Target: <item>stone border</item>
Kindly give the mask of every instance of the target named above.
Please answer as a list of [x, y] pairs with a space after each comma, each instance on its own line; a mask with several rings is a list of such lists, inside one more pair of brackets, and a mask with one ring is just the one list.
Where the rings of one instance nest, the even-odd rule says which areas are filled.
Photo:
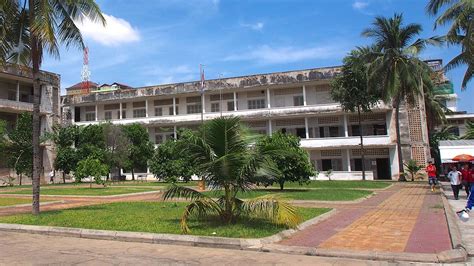
[[[160, 190], [151, 190], [153, 191], [148, 191], [132, 193], [123, 194], [111, 195], [103, 196], [83, 195], [41, 195], [41, 197], [46, 197], [65, 198], [88, 198], [95, 199], [93, 198], [100, 199], [104, 199], [125, 197], [134, 196], [144, 195], [158, 193], [163, 192]], [[5, 196], [24, 197], [31, 197], [31, 195], [19, 194], [12, 194], [8, 193], [10, 194], [0, 194], [0, 196]]]
[[[6, 206], [0, 206], [0, 209], [14, 208], [19, 207], [27, 207], [33, 205], [30, 203], [25, 204], [10, 205]], [[42, 203], [40, 203], [40, 206], [43, 206], [55, 204], [61, 203], [59, 204], [66, 203], [66, 201], [62, 200], [60, 201], [50, 201]]]

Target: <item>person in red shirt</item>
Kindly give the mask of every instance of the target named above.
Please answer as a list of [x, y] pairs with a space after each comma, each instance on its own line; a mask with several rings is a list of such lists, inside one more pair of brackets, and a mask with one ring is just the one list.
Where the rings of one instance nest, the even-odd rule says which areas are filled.
[[461, 170], [462, 178], [462, 185], [464, 186], [466, 193], [467, 197], [468, 196], [470, 192], [471, 182], [473, 171], [470, 169], [468, 164], [465, 164]]
[[428, 175], [428, 178], [429, 184], [431, 187], [431, 191], [435, 191], [435, 187], [437, 183], [437, 179], [436, 168], [432, 161], [430, 161], [428, 166], [426, 167], [426, 171]]

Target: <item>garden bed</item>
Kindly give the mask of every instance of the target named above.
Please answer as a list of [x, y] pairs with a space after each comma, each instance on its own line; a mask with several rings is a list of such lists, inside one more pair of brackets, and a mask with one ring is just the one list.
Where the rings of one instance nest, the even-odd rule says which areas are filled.
[[[65, 188], [58, 187], [52, 188], [54, 187], [42, 187], [40, 191], [41, 195], [67, 195], [90, 196], [102, 196], [119, 195], [126, 194], [144, 192], [153, 191], [156, 189], [143, 187], [144, 188], [128, 187], [94, 187], [90, 188], [81, 186], [82, 187], [63, 187]], [[32, 194], [31, 188], [27, 189], [22, 189], [10, 191], [11, 190], [0, 190], [0, 194], [20, 194], [24, 195]]]

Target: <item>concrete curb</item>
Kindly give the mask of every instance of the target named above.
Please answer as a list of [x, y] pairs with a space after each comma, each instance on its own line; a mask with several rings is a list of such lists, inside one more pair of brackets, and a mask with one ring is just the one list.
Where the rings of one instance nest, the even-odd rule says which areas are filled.
[[[0, 206], [0, 209], [14, 208], [19, 207], [25, 207], [33, 205], [30, 203], [28, 203], [26, 204], [9, 205], [7, 206]], [[40, 203], [40, 206], [43, 206], [61, 203], [65, 203], [67, 201], [50, 201], [48, 202]]]

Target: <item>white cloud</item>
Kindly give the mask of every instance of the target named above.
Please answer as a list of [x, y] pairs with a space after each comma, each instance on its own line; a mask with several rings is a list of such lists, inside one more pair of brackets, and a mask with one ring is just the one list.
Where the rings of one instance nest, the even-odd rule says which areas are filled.
[[259, 31], [263, 29], [264, 25], [264, 23], [262, 22], [257, 22], [253, 24], [242, 23], [240, 24], [242, 27], [249, 28], [253, 30], [255, 30]]
[[360, 10], [366, 9], [364, 8], [368, 7], [369, 3], [367, 2], [362, 1], [358, 0], [356, 0], [352, 5], [353, 9], [361, 11]]
[[125, 43], [135, 42], [140, 40], [140, 35], [137, 29], [131, 26], [129, 22], [121, 18], [118, 18], [111, 15], [103, 14], [106, 21], [106, 26], [104, 26], [99, 22], [93, 22], [89, 19], [85, 19], [81, 22], [77, 22], [78, 27], [85, 38], [89, 38], [103, 45], [108, 46], [116, 46]]
[[347, 50], [339, 45], [327, 45], [323, 46], [306, 48], [284, 47], [279, 47], [275, 48], [267, 45], [263, 45], [246, 53], [233, 54], [224, 58], [224, 61], [256, 61], [259, 63], [267, 64], [288, 63], [306, 60], [336, 58], [343, 56]]

